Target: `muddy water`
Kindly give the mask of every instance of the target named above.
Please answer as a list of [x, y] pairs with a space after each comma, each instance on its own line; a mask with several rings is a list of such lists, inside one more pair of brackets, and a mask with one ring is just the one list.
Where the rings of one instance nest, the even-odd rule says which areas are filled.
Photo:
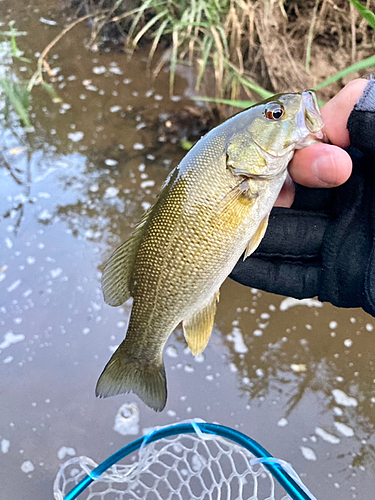
[[[157, 415], [131, 394], [100, 401], [93, 396], [96, 380], [116, 345], [123, 339], [131, 307], [112, 308], [104, 304], [100, 289], [100, 270], [108, 255], [129, 232], [158, 192], [169, 170], [184, 155], [180, 147], [163, 141], [157, 126], [158, 115], [180, 109], [189, 102], [184, 96], [187, 83], [178, 79], [175, 98], [168, 97], [168, 75], [164, 74], [154, 83], [146, 73], [145, 54], [139, 53], [129, 61], [123, 54], [87, 51], [83, 47], [87, 26], [71, 32], [51, 52], [51, 67], [55, 73], [54, 84], [64, 103], [56, 104], [38, 88], [33, 99], [34, 134], [25, 134], [13, 115], [8, 126], [0, 116], [0, 310], [0, 472], [1, 498], [52, 499], [52, 483], [61, 463], [75, 455], [85, 455], [99, 462], [138, 435], [122, 436], [114, 428], [115, 415], [123, 403], [137, 403], [141, 418], [134, 431], [140, 436], [145, 429], [195, 417], [235, 427], [252, 436], [277, 457], [289, 460], [318, 499], [372, 499], [375, 474], [374, 403], [374, 319], [360, 310], [343, 310], [311, 300], [303, 303], [249, 289], [227, 280], [222, 289], [213, 336], [203, 356], [195, 359], [187, 352], [180, 329], [169, 339], [165, 359], [170, 393], [165, 411]], [[18, 42], [32, 60], [63, 27], [59, 5], [45, 7], [46, 2], [0, 1], [0, 20], [5, 23], [16, 18], [16, 27], [29, 33]], [[32, 66], [15, 60], [12, 67], [19, 78], [30, 77]]]

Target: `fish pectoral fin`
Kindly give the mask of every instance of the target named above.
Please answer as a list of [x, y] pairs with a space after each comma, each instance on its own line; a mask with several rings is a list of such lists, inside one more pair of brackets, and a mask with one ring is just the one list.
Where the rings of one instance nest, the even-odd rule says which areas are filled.
[[234, 175], [239, 175], [250, 176], [255, 175], [254, 168], [259, 172], [259, 169], [266, 166], [266, 160], [259, 150], [259, 148], [253, 141], [251, 135], [247, 132], [241, 134], [237, 134], [231, 138], [226, 145], [227, 162], [227, 166]]
[[244, 256], [243, 260], [244, 260], [252, 254], [258, 247], [265, 234], [266, 230], [268, 226], [269, 216], [269, 212], [263, 219], [260, 224], [257, 230], [251, 239], [247, 246]]
[[185, 338], [192, 353], [195, 356], [199, 355], [206, 347], [210, 337], [213, 328], [215, 312], [216, 312], [216, 305], [219, 300], [219, 296], [220, 292], [218, 291], [213, 297], [207, 305], [198, 311], [191, 317], [183, 321], [183, 329]]
[[143, 216], [130, 237], [130, 238], [120, 245], [111, 256], [105, 266], [102, 276], [102, 288], [105, 302], [112, 306], [118, 306], [124, 303], [132, 296], [131, 291], [131, 279], [134, 262], [144, 233], [144, 229], [149, 212], [149, 209]]
[[96, 387], [96, 396], [104, 398], [119, 394], [132, 392], [139, 396], [142, 401], [151, 408], [158, 412], [164, 409], [167, 399], [167, 387], [165, 370], [163, 361], [159, 364], [143, 363], [126, 357], [126, 349], [124, 349], [125, 340], [114, 353], [104, 369], [98, 380]]

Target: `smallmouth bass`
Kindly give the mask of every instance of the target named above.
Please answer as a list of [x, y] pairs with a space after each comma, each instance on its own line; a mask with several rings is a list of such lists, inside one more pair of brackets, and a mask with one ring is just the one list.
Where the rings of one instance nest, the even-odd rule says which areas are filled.
[[193, 147], [168, 177], [155, 203], [143, 216], [131, 236], [111, 256], [104, 269], [102, 283], [105, 302], [117, 307], [130, 298], [134, 299], [126, 337], [108, 362], [97, 383], [96, 394], [102, 398], [133, 391], [149, 406], [158, 412], [164, 408], [167, 398], [167, 388], [163, 357], [163, 350], [167, 340], [177, 326], [182, 322], [185, 337], [193, 355], [197, 355], [205, 349], [212, 331], [220, 287], [241, 256], [248, 257], [258, 246], [266, 231], [269, 214], [286, 178], [288, 164], [296, 150], [323, 139], [323, 122], [314, 92], [307, 92], [276, 95], [237, 114], [209, 132]]

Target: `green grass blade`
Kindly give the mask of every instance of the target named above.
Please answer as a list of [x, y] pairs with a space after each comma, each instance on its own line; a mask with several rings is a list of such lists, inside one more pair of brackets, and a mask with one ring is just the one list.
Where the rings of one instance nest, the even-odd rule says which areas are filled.
[[169, 21], [169, 19], [165, 19], [161, 24], [158, 29], [157, 31], [153, 42], [149, 53], [149, 61], [151, 62], [152, 59], [157, 48], [159, 41], [165, 30]]
[[207, 66], [208, 58], [209, 58], [213, 42], [213, 38], [206, 38], [204, 42], [204, 45], [202, 53], [203, 56], [202, 63], [197, 79], [196, 89], [197, 87], [197, 90], [200, 86], [202, 78]]
[[257, 101], [235, 100], [217, 98], [203, 97], [199, 96], [195, 96], [191, 98], [193, 100], [207, 102], [212, 102], [216, 103], [225, 104], [236, 107], [244, 109], [252, 106], [257, 103], [255, 102]]
[[15, 82], [9, 80], [5, 78], [0, 78], [0, 85], [3, 89], [6, 97], [14, 109], [24, 125], [28, 128], [32, 128], [28, 113], [30, 94], [22, 84]]
[[138, 11], [129, 30], [128, 35], [129, 40], [131, 40], [133, 35], [133, 33], [140, 19], [146, 10], [151, 7], [152, 1], [153, 0], [147, 0], [140, 6]]
[[371, 66], [375, 66], [375, 55], [369, 57], [350, 66], [330, 77], [314, 87], [313, 89], [317, 91], [327, 86], [356, 71], [367, 68]]
[[42, 85], [44, 89], [48, 92], [51, 97], [53, 101], [53, 102], [58, 103], [63, 102], [63, 101], [59, 95], [57, 93], [51, 84], [48, 83], [43, 80], [42, 81]]
[[157, 21], [163, 17], [168, 13], [167, 9], [166, 9], [161, 12], [152, 18], [151, 19], [138, 33], [135, 37], [133, 41], [133, 45], [136, 46], [138, 42], [141, 38]]
[[358, 11], [363, 18], [367, 20], [368, 24], [375, 30], [375, 14], [371, 11], [365, 6], [361, 4], [358, 0], [349, 0], [349, 1]]
[[246, 79], [240, 75], [238, 77], [241, 84], [249, 88], [254, 91], [258, 94], [264, 99], [266, 99], [274, 95], [270, 92], [264, 89], [250, 80]]

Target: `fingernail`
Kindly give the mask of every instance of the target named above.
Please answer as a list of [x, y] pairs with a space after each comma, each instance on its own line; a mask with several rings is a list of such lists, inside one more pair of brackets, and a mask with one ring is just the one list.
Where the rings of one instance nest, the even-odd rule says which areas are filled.
[[337, 185], [335, 181], [337, 168], [335, 156], [329, 153], [320, 156], [313, 161], [312, 166], [312, 171], [318, 181], [327, 186], [333, 186]]

